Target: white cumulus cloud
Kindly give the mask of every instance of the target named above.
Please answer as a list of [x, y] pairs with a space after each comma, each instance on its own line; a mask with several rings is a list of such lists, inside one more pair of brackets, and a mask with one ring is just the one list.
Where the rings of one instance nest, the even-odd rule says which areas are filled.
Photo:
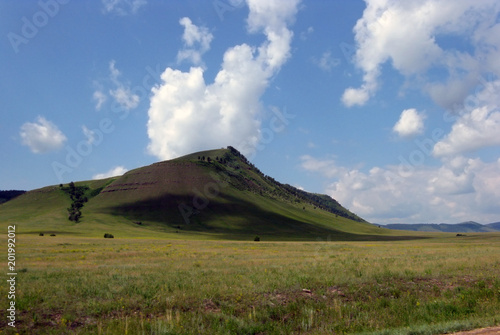
[[28, 146], [33, 153], [46, 153], [60, 149], [63, 145], [67, 138], [58, 128], [55, 124], [47, 120], [43, 116], [38, 116], [36, 122], [27, 122], [22, 125], [20, 129], [20, 135], [22, 140], [22, 144]]
[[438, 157], [458, 154], [471, 151], [490, 146], [500, 145], [500, 112], [491, 110], [486, 106], [474, 110], [469, 114], [463, 116], [454, 124], [450, 133], [441, 141], [434, 146], [433, 154]]
[[442, 162], [440, 167], [390, 165], [383, 167], [374, 167], [366, 172], [337, 165], [330, 160], [315, 159], [311, 157], [301, 159], [309, 164], [302, 164], [303, 169], [330, 177], [331, 182], [325, 192], [355, 213], [371, 222], [384, 223], [446, 222], [455, 223], [470, 220], [476, 220], [482, 223], [497, 222], [500, 212], [500, 159], [491, 163], [459, 156]]
[[[363, 105], [375, 94], [379, 87], [379, 78], [384, 64], [389, 61], [393, 67], [408, 79], [419, 78], [415, 82], [437, 102], [446, 108], [461, 102], [478, 82], [479, 75], [493, 71], [497, 73], [500, 69], [499, 54], [500, 40], [491, 36], [497, 36], [500, 28], [497, 18], [500, 8], [495, 0], [472, 1], [466, 0], [447, 1], [443, 0], [410, 0], [406, 1], [386, 0], [365, 0], [367, 5], [362, 17], [357, 22], [354, 28], [356, 44], [355, 65], [363, 71], [363, 84], [358, 88], [346, 88], [341, 100], [346, 106]], [[438, 38], [449, 36], [461, 39], [466, 43], [470, 43], [472, 51], [447, 48]], [[448, 71], [448, 76], [442, 81], [435, 82], [429, 79], [428, 72], [433, 69]]]
[[253, 153], [260, 137], [260, 120], [261, 108], [260, 99], [273, 77], [290, 56], [290, 46], [293, 34], [286, 26], [294, 20], [297, 10], [298, 1], [283, 0], [279, 1], [249, 0], [248, 5], [250, 10], [247, 22], [249, 33], [263, 33], [266, 39], [259, 47], [251, 46], [244, 43], [230, 48], [225, 52], [220, 69], [212, 83], [206, 83], [203, 74], [204, 70], [200, 67], [191, 67], [188, 72], [167, 68], [161, 76], [162, 84], [153, 88], [149, 111], [148, 134], [150, 141], [148, 148], [150, 153], [161, 159], [169, 159], [193, 151], [231, 145], [248, 155]]
[[439, 157], [446, 157], [481, 149], [487, 147], [500, 145], [500, 113], [499, 109], [500, 105], [500, 97], [498, 94], [500, 87], [500, 80], [485, 83], [484, 88], [475, 94], [468, 97], [450, 131], [442, 140], [435, 144], [433, 151], [434, 156]]
[[393, 128], [393, 131], [397, 133], [401, 137], [409, 137], [417, 135], [422, 133], [424, 129], [424, 124], [425, 114], [419, 112], [415, 109], [406, 109], [401, 113], [400, 118]]
[[109, 171], [102, 173], [96, 174], [91, 178], [94, 180], [103, 179], [111, 177], [120, 176], [124, 174], [129, 170], [122, 166], [117, 166], [113, 168], [112, 167]]
[[358, 89], [354, 88], [350, 88], [346, 89], [342, 97], [342, 101], [347, 107], [351, 107], [356, 105], [361, 106], [363, 105], [369, 100], [370, 96], [370, 90], [369, 90], [364, 86]]

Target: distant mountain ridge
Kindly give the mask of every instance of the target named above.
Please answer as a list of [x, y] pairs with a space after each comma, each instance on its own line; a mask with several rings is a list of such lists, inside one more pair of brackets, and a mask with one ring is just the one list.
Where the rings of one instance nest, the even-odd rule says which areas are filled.
[[455, 224], [438, 223], [440, 224], [430, 223], [404, 224], [389, 224], [382, 226], [389, 229], [398, 230], [414, 231], [429, 232], [449, 232], [453, 233], [492, 232], [496, 232], [500, 231], [500, 222], [496, 222], [483, 225], [473, 221], [464, 222]]

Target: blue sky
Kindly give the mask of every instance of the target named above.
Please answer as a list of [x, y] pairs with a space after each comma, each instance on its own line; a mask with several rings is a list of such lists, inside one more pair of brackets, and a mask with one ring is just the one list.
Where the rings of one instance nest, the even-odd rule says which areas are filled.
[[455, 222], [470, 220], [486, 223], [500, 220], [500, 25], [498, 0], [443, 0], [367, 1], [259, 0], [160, 1], [144, 0], [42, 0], [38, 1], [0, 1], [0, 153], [0, 189], [33, 189], [49, 185], [122, 174], [129, 170], [196, 151], [232, 145], [249, 157], [265, 174], [311, 192], [325, 193], [367, 220], [380, 223]]

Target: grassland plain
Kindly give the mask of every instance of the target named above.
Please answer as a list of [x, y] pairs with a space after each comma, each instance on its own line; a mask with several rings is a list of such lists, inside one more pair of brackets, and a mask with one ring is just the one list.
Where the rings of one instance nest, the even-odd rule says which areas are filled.
[[[8, 328], [6, 318], [2, 317], [0, 324], [3, 334], [334, 334], [436, 334], [500, 324], [500, 234], [470, 234], [460, 237], [444, 234], [430, 234], [428, 239], [397, 241], [330, 241], [327, 236], [321, 241], [272, 242], [196, 240], [186, 239], [185, 235], [155, 233], [155, 237], [107, 239], [66, 234], [38, 236], [34, 233], [18, 233], [17, 238], [17, 281], [16, 304], [18, 311], [16, 329]], [[3, 279], [0, 292], [2, 311], [6, 310], [7, 287]], [[5, 250], [7, 237], [3, 234], [1, 248]]]

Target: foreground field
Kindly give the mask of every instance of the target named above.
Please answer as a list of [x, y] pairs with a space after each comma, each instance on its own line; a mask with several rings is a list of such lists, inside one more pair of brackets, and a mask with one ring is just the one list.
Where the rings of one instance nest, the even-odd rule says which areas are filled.
[[[500, 234], [482, 234], [463, 236], [446, 235], [413, 241], [371, 242], [335, 242], [327, 240], [312, 242], [265, 242], [194, 241], [167, 239], [111, 239], [19, 234], [17, 238], [17, 266], [18, 270], [16, 300], [18, 312], [15, 332], [8, 326], [4, 316], [0, 322], [3, 333], [36, 334], [320, 334], [347, 333], [388, 334], [437, 334], [500, 324]], [[7, 287], [2, 283], [0, 295], [7, 296]], [[2, 299], [2, 310], [7, 310], [6, 299]]]

